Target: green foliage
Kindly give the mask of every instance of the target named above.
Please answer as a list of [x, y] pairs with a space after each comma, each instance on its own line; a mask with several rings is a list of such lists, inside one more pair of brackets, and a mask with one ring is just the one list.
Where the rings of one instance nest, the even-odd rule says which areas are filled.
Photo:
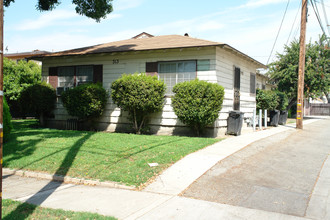
[[[319, 41], [314, 43], [315, 44], [310, 43], [306, 45], [305, 74], [304, 84], [305, 83], [304, 89], [305, 97], [307, 98], [311, 97], [312, 98], [316, 97], [324, 93], [327, 94], [330, 92], [330, 59], [329, 40], [324, 36], [322, 36]], [[296, 40], [285, 46], [283, 54], [277, 54], [277, 60], [269, 65], [269, 72], [268, 74], [272, 83], [277, 85], [278, 90], [285, 93], [288, 97], [289, 101], [288, 109], [294, 104], [297, 98], [298, 71], [299, 57], [299, 42]]]
[[27, 62], [22, 60], [17, 63], [15, 61], [4, 58], [3, 69], [3, 74], [4, 80], [3, 78], [4, 88], [4, 94], [11, 109], [12, 115], [19, 116], [22, 114], [19, 111], [20, 107], [18, 101], [17, 101], [21, 93], [24, 89], [41, 81], [41, 67], [37, 64], [31, 61]]
[[55, 106], [56, 96], [56, 92], [54, 88], [49, 84], [45, 82], [41, 82], [30, 86], [24, 89], [21, 94], [19, 98], [19, 103], [22, 109], [23, 107], [25, 111], [31, 113], [39, 117], [40, 122], [43, 127], [44, 123], [44, 116], [48, 114], [53, 110]]
[[60, 209], [54, 209], [46, 208], [27, 203], [25, 203], [8, 199], [4, 199], [2, 205], [3, 219], [11, 219], [20, 220], [27, 219], [25, 220], [42, 219], [56, 219], [79, 220], [85, 219], [100, 220], [117, 220], [113, 217], [103, 216], [98, 214], [86, 212], [79, 212], [67, 211]]
[[[112, 8], [112, 3], [111, 5], [112, 0], [92, 0], [94, 1], [88, 0], [72, 0], [72, 3], [76, 5], [75, 9], [78, 14], [86, 16], [95, 20], [99, 22], [101, 18], [105, 18], [107, 14], [111, 13], [113, 9]], [[49, 11], [54, 9], [60, 4], [60, 0], [38, 0], [38, 2], [36, 6], [37, 9], [41, 11]], [[14, 0], [4, 0], [4, 6], [8, 7], [12, 1], [13, 2], [15, 1]]]
[[128, 111], [130, 117], [129, 119], [133, 122], [133, 127], [137, 134], [140, 134], [142, 129], [146, 126], [148, 117], [153, 113], [161, 111], [163, 107], [164, 101], [164, 96], [166, 88], [165, 84], [161, 81], [155, 76], [149, 76], [142, 74], [135, 73], [128, 75], [125, 74], [120, 78], [113, 82], [111, 86], [112, 92], [112, 98], [115, 104], [124, 111]]
[[257, 109], [274, 110], [279, 106], [279, 98], [275, 92], [274, 91], [257, 89], [256, 96], [256, 105]]
[[4, 76], [4, 91], [5, 95], [8, 100], [17, 100], [23, 90], [31, 85], [35, 84], [41, 81], [41, 67], [37, 64], [31, 61], [27, 62], [22, 60], [17, 63], [15, 61], [4, 58], [3, 72]]
[[5, 98], [3, 98], [3, 132], [4, 136], [3, 138], [5, 142], [9, 133], [10, 134], [11, 131], [13, 127], [12, 128], [12, 123], [11, 121], [12, 117], [11, 117], [10, 110]]
[[281, 110], [282, 111], [286, 110], [286, 109], [288, 105], [288, 98], [286, 94], [282, 92], [278, 91], [274, 91], [278, 98], [278, 105], [276, 107], [277, 110]]
[[211, 83], [204, 81], [199, 81], [197, 78], [196, 80], [179, 83], [174, 86], [173, 91], [175, 94], [172, 100], [172, 106], [177, 117], [184, 123], [188, 125], [193, 129], [199, 137], [200, 134], [206, 126], [212, 124], [217, 119], [219, 115], [219, 111], [221, 110], [224, 96], [224, 88], [217, 84]]
[[105, 108], [108, 96], [106, 91], [101, 84], [94, 84], [84, 84], [68, 90], [62, 93], [62, 98], [63, 104], [67, 111], [68, 111], [69, 115], [77, 117], [82, 120], [87, 120], [91, 119], [92, 120], [101, 116]]

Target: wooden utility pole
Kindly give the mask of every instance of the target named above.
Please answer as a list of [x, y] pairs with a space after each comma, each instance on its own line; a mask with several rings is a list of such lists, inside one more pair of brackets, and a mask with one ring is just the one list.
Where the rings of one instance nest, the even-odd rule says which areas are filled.
[[297, 102], [297, 109], [296, 128], [299, 129], [303, 129], [303, 121], [304, 91], [304, 79], [305, 59], [305, 41], [306, 29], [307, 9], [307, 0], [302, 0], [301, 24], [300, 37], [300, 45], [299, 60], [298, 81]]
[[2, 179], [3, 181], [2, 174], [3, 154], [3, 94], [4, 96], [3, 89], [3, 19], [4, 15], [3, 6], [3, 0], [0, 0], [0, 219], [2, 219]]

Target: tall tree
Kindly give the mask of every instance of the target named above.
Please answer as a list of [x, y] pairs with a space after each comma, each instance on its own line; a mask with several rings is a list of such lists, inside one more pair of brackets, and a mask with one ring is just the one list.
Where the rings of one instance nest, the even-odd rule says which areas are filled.
[[[111, 13], [113, 9], [111, 4], [112, 0], [72, 0], [72, 3], [76, 5], [75, 9], [78, 14], [91, 18], [99, 22], [101, 18], [105, 18], [107, 14]], [[36, 7], [38, 10], [43, 11], [47, 11], [55, 9], [61, 2], [60, 0], [38, 0]], [[4, 6], [8, 7], [12, 2], [15, 2], [15, 0], [4, 0]]]
[[[312, 43], [308, 43], [306, 46], [305, 78], [304, 91], [305, 98], [314, 98], [323, 94], [328, 94], [330, 91], [330, 74], [329, 67], [330, 62], [329, 39], [325, 36], [321, 36], [318, 42]], [[269, 70], [268, 75], [270, 78], [272, 83], [277, 85], [279, 91], [285, 92], [289, 99], [289, 104], [287, 108], [290, 109], [292, 105], [296, 103], [297, 95], [298, 74], [299, 52], [299, 42], [295, 40], [289, 44], [291, 45], [285, 45], [283, 54], [277, 54], [277, 60], [269, 65]]]

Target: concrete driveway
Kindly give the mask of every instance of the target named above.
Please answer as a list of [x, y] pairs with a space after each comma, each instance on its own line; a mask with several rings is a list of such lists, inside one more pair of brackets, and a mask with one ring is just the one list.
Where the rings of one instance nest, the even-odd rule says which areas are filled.
[[[311, 200], [311, 195], [316, 189], [314, 188], [324, 163], [329, 155], [330, 151], [330, 120], [326, 119], [305, 126], [303, 131], [289, 130], [255, 142], [238, 152], [221, 161], [199, 178], [187, 189], [181, 195], [192, 198], [225, 204], [280, 213], [302, 217], [310, 217], [320, 219], [330, 219], [329, 207], [330, 203], [329, 191], [330, 187], [330, 178], [326, 178], [323, 182], [319, 183], [318, 189], [322, 195], [317, 199]], [[327, 169], [325, 175], [330, 176], [330, 169]], [[328, 203], [328, 209], [324, 204]]]

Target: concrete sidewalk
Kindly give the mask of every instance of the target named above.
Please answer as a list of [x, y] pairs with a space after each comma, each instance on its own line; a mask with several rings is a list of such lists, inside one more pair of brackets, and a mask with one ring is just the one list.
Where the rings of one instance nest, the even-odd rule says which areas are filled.
[[[158, 177], [155, 182], [151, 184], [142, 191], [137, 191], [104, 187], [96, 186], [89, 186], [58, 183], [40, 179], [34, 178], [21, 177], [13, 175], [4, 175], [3, 188], [3, 192], [4, 198], [8, 198], [40, 205], [44, 207], [59, 208], [66, 210], [94, 212], [122, 219], [305, 219], [277, 213], [258, 210], [180, 197], [179, 194], [220, 160], [229, 156], [253, 142], [281, 132], [288, 131], [294, 132], [294, 124], [286, 126], [282, 126], [252, 133], [245, 134], [238, 137], [232, 137], [187, 156], [175, 164]], [[314, 206], [318, 206], [318, 198], [322, 197], [322, 201], [328, 199], [328, 207], [326, 201], [324, 209], [325, 211], [329, 210], [329, 191], [323, 191], [322, 185], [315, 195], [313, 194], [312, 199], [315, 198]], [[330, 162], [329, 157], [318, 180], [324, 181], [319, 184], [326, 184], [329, 179]], [[311, 208], [308, 217], [316, 219], [315, 209]], [[314, 122], [316, 119], [304, 121], [305, 124]]]

